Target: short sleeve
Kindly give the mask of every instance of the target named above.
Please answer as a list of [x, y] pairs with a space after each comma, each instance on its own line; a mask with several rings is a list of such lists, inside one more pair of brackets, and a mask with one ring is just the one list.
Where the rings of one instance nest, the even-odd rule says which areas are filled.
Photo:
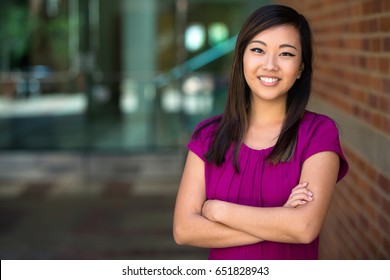
[[188, 149], [194, 153], [200, 158], [204, 161], [206, 161], [204, 156], [208, 150], [212, 141], [217, 123], [214, 121], [217, 120], [219, 116], [217, 116], [212, 118], [205, 120], [201, 122], [196, 126], [187, 146]]
[[340, 167], [337, 182], [341, 180], [348, 172], [348, 163], [342, 151], [339, 138], [339, 132], [335, 122], [331, 119], [325, 116], [321, 115], [317, 115], [310, 128], [308, 132], [308, 141], [304, 150], [303, 157], [303, 161], [304, 161], [313, 155], [320, 152], [328, 151], [332, 151], [338, 154], [340, 158]]

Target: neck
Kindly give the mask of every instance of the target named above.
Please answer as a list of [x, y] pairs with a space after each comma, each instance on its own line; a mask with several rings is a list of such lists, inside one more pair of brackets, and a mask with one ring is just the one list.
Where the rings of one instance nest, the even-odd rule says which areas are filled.
[[286, 103], [284, 99], [279, 102], [270, 102], [264, 101], [252, 102], [251, 112], [250, 117], [250, 125], [261, 126], [267, 125], [271, 125], [283, 123], [286, 113]]

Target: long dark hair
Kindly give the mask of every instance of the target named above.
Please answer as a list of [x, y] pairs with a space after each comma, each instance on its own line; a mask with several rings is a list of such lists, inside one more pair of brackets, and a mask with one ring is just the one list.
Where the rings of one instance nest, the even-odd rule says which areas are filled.
[[289, 25], [295, 27], [299, 32], [302, 51], [302, 62], [304, 66], [300, 79], [298, 78], [288, 93], [286, 104], [286, 117], [282, 127], [281, 133], [267, 160], [275, 164], [280, 162], [284, 162], [290, 160], [294, 152], [296, 144], [300, 120], [304, 113], [310, 96], [312, 75], [312, 39], [310, 27], [305, 17], [293, 9], [289, 7], [281, 5], [268, 5], [255, 10], [247, 19], [244, 23], [238, 35], [234, 53], [234, 58], [231, 71], [229, 85], [227, 100], [224, 112], [221, 118], [214, 120], [206, 125], [210, 124], [217, 121], [219, 123], [214, 136], [214, 140], [204, 157], [209, 161], [219, 166], [225, 161], [225, 156], [230, 147], [233, 145], [234, 149], [233, 163], [237, 172], [239, 172], [238, 160], [238, 156], [244, 135], [249, 125], [249, 115], [251, 103], [251, 98], [250, 89], [244, 77], [243, 64], [243, 57], [245, 49], [252, 38], [259, 33], [276, 26], [285, 25]]

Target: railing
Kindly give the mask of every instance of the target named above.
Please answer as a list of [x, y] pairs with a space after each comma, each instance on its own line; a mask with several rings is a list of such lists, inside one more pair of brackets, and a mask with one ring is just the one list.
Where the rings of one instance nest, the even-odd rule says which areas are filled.
[[161, 87], [167, 85], [170, 81], [179, 79], [184, 77], [185, 74], [195, 71], [208, 64], [229, 53], [233, 50], [236, 42], [237, 36], [233, 36], [227, 40], [222, 42], [216, 46], [211, 48], [196, 56], [190, 59], [182, 64], [175, 67], [166, 73], [160, 75], [155, 78], [155, 82], [157, 87]]

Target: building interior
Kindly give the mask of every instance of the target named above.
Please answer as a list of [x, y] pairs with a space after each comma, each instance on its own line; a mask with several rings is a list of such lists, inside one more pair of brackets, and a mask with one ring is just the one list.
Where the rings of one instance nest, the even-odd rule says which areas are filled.
[[226, 94], [227, 81], [236, 34], [248, 12], [266, 1], [214, 0], [95, 0], [5, 0], [0, 3], [0, 210], [0, 259], [206, 259], [206, 250], [176, 245], [172, 233], [172, 217], [176, 195], [187, 150], [186, 144], [196, 124], [202, 119], [222, 112]]

